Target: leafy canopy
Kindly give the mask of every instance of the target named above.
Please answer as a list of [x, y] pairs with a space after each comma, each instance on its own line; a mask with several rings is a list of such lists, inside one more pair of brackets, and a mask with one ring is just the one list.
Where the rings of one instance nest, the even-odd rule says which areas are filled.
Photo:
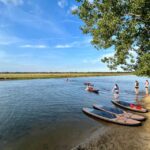
[[73, 14], [77, 15], [85, 23], [81, 28], [84, 34], [89, 34], [93, 37], [91, 42], [94, 46], [94, 47], [98, 49], [105, 48], [105, 49], [113, 46], [115, 47], [115, 53], [113, 57], [105, 57], [102, 61], [107, 63], [107, 65], [111, 70], [115, 70], [118, 66], [122, 68], [126, 71], [135, 71], [136, 74], [141, 75], [150, 76], [150, 0], [92, 0], [76, 0], [79, 4], [78, 9], [74, 10]]

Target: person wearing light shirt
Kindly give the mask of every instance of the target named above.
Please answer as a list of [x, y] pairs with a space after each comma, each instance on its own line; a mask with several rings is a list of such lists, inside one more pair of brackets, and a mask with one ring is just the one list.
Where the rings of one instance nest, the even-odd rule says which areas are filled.
[[116, 84], [115, 84], [112, 90], [114, 98], [114, 100], [119, 101], [119, 86]]

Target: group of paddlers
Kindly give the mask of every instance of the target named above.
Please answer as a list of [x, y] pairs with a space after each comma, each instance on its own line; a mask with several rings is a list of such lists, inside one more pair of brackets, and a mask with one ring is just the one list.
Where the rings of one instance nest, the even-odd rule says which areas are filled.
[[[145, 82], [145, 92], [147, 96], [149, 93], [149, 89], [148, 91], [149, 85], [149, 81], [147, 79]], [[135, 81], [135, 92], [138, 96], [139, 92], [139, 82], [137, 81]]]
[[[115, 100], [118, 100], [119, 98], [119, 94], [120, 92], [118, 84], [115, 84], [112, 90], [113, 95]], [[145, 82], [145, 89], [146, 97], [149, 93], [149, 82], [147, 79]], [[136, 79], [135, 83], [135, 87], [134, 85], [135, 90], [135, 94], [138, 95], [139, 93], [139, 83]], [[86, 90], [90, 91], [95, 90], [92, 84], [90, 83], [85, 83], [83, 84], [87, 85]]]
[[[119, 97], [119, 86], [116, 84], [115, 84], [112, 90], [112, 91], [114, 95], [114, 99], [118, 99]], [[149, 82], [147, 79], [145, 82], [145, 93], [147, 97], [149, 93]], [[135, 94], [138, 95], [139, 93], [139, 83], [136, 79], [135, 84], [134, 88], [135, 86]]]

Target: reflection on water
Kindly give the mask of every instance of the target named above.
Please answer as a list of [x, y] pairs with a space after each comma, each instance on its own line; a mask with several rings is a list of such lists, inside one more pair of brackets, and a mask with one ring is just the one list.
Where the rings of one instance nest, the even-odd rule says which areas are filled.
[[[0, 84], [0, 150], [45, 150], [58, 149], [65, 150], [69, 149], [77, 144], [86, 137], [90, 136], [91, 133], [98, 128], [101, 128], [111, 126], [111, 124], [105, 123], [100, 121], [96, 121], [88, 117], [82, 113], [82, 107], [91, 107], [93, 103], [100, 103], [104, 105], [111, 105], [112, 94], [111, 92], [114, 85], [116, 82], [120, 88], [120, 99], [122, 100], [135, 102], [133, 101], [141, 99], [144, 93], [144, 84], [145, 78], [140, 78], [133, 76], [121, 76], [119, 77], [99, 77], [77, 78], [71, 78], [67, 83], [65, 79], [49, 79], [31, 80], [9, 81], [1, 81]], [[88, 93], [85, 89], [84, 82], [90, 82], [94, 84], [94, 87], [100, 89], [100, 94]], [[140, 93], [138, 97], [135, 97], [134, 88], [134, 83], [135, 79], [139, 81], [141, 86], [140, 89]]]

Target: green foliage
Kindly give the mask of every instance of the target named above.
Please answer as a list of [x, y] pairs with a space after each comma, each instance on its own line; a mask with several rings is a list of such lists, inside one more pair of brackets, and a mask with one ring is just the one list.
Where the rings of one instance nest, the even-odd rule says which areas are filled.
[[114, 46], [115, 48], [115, 53], [113, 57], [104, 58], [102, 61], [107, 63], [110, 69], [117, 69], [118, 66], [122, 68], [127, 71], [135, 71], [139, 75], [143, 75], [150, 76], [150, 67], [148, 67], [150, 63], [150, 59], [148, 59], [150, 54], [150, 1], [148, 0], [94, 0], [91, 2], [88, 0], [75, 0], [80, 3], [78, 9], [72, 13], [78, 15], [80, 19], [85, 23], [81, 28], [84, 34], [90, 34], [93, 38], [91, 42], [96, 49], [107, 48]]
[[136, 70], [136, 74], [139, 75], [145, 75], [150, 76], [150, 54], [143, 54], [145, 55], [141, 56], [140, 62], [139, 62]]

